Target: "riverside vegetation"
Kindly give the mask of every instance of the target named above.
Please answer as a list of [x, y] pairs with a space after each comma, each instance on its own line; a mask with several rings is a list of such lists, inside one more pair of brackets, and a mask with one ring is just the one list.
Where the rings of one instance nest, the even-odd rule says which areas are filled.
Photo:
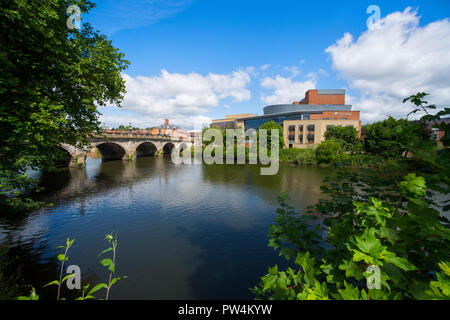
[[[98, 256], [101, 256], [106, 253], [112, 251], [112, 258], [105, 258], [100, 261], [101, 264], [109, 270], [109, 277], [107, 283], [99, 283], [90, 289], [90, 284], [87, 284], [80, 288], [81, 292], [81, 296], [75, 299], [80, 300], [97, 299], [94, 295], [97, 292], [102, 289], [106, 289], [105, 300], [108, 300], [112, 286], [120, 280], [126, 278], [126, 276], [114, 276], [116, 272], [116, 258], [118, 242], [117, 239], [117, 233], [106, 234], [105, 238], [108, 242], [110, 246], [101, 252]], [[58, 246], [57, 249], [64, 249], [64, 253], [59, 254], [57, 258], [61, 263], [59, 279], [50, 282], [44, 286], [56, 285], [57, 289], [56, 300], [65, 300], [65, 298], [61, 298], [61, 286], [70, 279], [77, 276], [81, 277], [81, 275], [77, 275], [76, 272], [70, 273], [63, 277], [64, 268], [65, 262], [69, 260], [68, 251], [75, 241], [76, 240], [67, 238], [65, 246]], [[39, 296], [36, 292], [35, 288], [31, 288], [31, 293], [27, 296], [20, 296], [15, 299], [19, 300], [39, 300]]]
[[[405, 153], [412, 153], [411, 159], [400, 167], [401, 162], [395, 161], [388, 165], [351, 170], [346, 165], [340, 166], [335, 175], [326, 178], [322, 190], [329, 200], [323, 200], [299, 213], [289, 205], [286, 195], [280, 195], [275, 224], [270, 227], [268, 245], [279, 251], [280, 256], [292, 261], [292, 266], [282, 271], [276, 266], [270, 268], [259, 284], [252, 289], [256, 299], [282, 299], [319, 300], [326, 299], [349, 300], [394, 299], [450, 299], [450, 242], [449, 221], [442, 214], [450, 209], [449, 189], [450, 181], [450, 132], [448, 123], [437, 123], [441, 116], [450, 114], [450, 109], [446, 108], [433, 116], [428, 112], [436, 107], [423, 100], [427, 93], [419, 93], [404, 100], [413, 102], [418, 108], [412, 112], [424, 111], [426, 115], [422, 117], [421, 121], [431, 121], [444, 132], [443, 146], [440, 150], [412, 124], [406, 120], [398, 121], [390, 119], [366, 127], [365, 147], [370, 153], [386, 159], [390, 157], [405, 157]], [[379, 271], [380, 287], [374, 287], [367, 279], [377, 267]], [[431, 198], [430, 191], [439, 192], [445, 200], [439, 203]]]

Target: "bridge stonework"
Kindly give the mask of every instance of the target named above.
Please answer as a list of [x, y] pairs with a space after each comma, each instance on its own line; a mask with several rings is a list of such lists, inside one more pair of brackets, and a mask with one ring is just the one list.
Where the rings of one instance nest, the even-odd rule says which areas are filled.
[[87, 154], [94, 148], [99, 149], [103, 160], [133, 160], [137, 157], [144, 156], [158, 155], [171, 152], [173, 148], [190, 148], [193, 144], [192, 140], [175, 140], [167, 137], [130, 135], [122, 135], [110, 134], [102, 136], [95, 137], [90, 140], [92, 149], [87, 151], [65, 143], [61, 144], [61, 147], [69, 153], [71, 157], [69, 166], [75, 166], [80, 167], [85, 165]]

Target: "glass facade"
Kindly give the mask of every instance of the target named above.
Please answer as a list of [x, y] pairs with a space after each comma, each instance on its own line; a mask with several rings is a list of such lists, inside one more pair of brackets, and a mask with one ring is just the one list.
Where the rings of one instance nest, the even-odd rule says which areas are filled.
[[271, 121], [273, 121], [278, 124], [282, 126], [283, 126], [283, 121], [286, 120], [307, 120], [311, 119], [309, 114], [302, 114], [282, 115], [278, 115], [277, 117], [276, 113], [274, 116], [257, 118], [245, 120], [244, 121], [245, 130], [251, 129], [255, 129], [256, 130], [265, 123]]
[[222, 122], [213, 122], [211, 125], [211, 127], [216, 127], [220, 128], [224, 130], [228, 128], [231, 129], [235, 129], [236, 127], [236, 122], [234, 121], [224, 121]]

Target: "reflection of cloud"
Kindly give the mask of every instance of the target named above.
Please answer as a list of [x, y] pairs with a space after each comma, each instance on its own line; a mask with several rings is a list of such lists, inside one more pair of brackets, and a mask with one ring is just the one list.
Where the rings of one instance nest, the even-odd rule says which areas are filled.
[[192, 0], [138, 0], [128, 1], [104, 0], [97, 2], [97, 6], [91, 12], [87, 19], [88, 21], [95, 20], [95, 26], [100, 29], [103, 33], [110, 35], [120, 30], [136, 28], [142, 27], [148, 25], [154, 24], [163, 19], [169, 18], [185, 10]]

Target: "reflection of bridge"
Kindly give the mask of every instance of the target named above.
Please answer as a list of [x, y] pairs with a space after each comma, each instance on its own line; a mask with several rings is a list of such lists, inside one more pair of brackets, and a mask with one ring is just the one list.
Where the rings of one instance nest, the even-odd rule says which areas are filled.
[[[100, 151], [103, 160], [131, 160], [137, 157], [150, 156], [157, 154], [170, 154], [173, 148], [181, 149], [190, 148], [193, 144], [191, 140], [178, 140], [163, 136], [140, 135], [126, 134], [128, 135], [119, 134], [106, 134], [91, 139], [92, 148], [96, 148]], [[74, 166], [83, 166], [88, 152], [71, 145], [65, 144], [60, 145], [67, 153], [67, 165]]]

